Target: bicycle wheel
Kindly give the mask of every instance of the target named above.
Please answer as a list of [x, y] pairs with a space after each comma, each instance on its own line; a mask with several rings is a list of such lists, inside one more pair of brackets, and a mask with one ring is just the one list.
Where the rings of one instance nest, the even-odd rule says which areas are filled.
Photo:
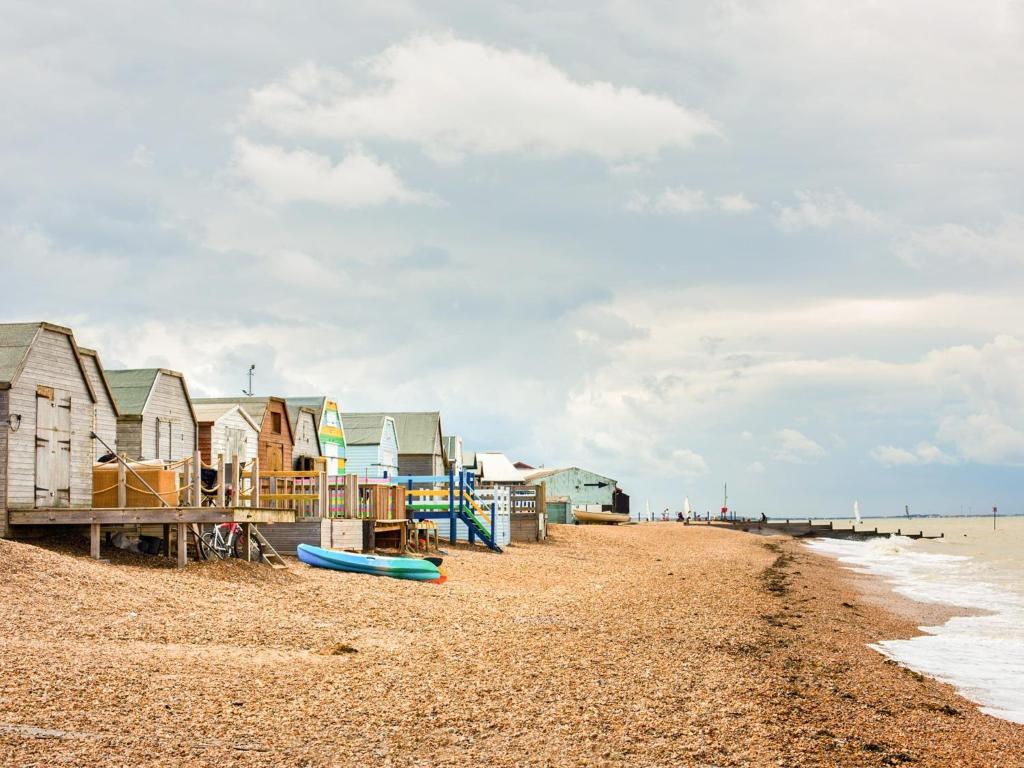
[[207, 555], [208, 560], [211, 556], [219, 559], [223, 559], [224, 555], [216, 545], [215, 533], [211, 531], [207, 531], [201, 534], [200, 539]]

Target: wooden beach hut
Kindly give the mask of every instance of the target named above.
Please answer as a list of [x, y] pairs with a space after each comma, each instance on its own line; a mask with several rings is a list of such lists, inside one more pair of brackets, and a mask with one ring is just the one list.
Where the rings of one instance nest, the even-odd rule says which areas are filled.
[[578, 467], [541, 468], [525, 474], [526, 482], [531, 485], [544, 486], [547, 499], [557, 506], [547, 510], [549, 522], [575, 522], [572, 513], [573, 508], [581, 509], [590, 508], [603, 511], [622, 511], [623, 503], [628, 514], [628, 497], [619, 490], [616, 480]]
[[0, 536], [10, 535], [8, 511], [20, 509], [90, 507], [92, 499], [92, 468], [95, 452], [92, 434], [96, 397], [72, 331], [68, 328], [44, 322], [0, 325]]
[[183, 373], [161, 368], [142, 369], [107, 370], [106, 375], [119, 410], [117, 434], [117, 452], [135, 460], [160, 460], [174, 462], [194, 455], [197, 442], [197, 421]]
[[94, 454], [97, 459], [110, 452], [107, 446], [116, 449], [117, 437], [117, 425], [119, 413], [115, 399], [98, 353], [92, 349], [79, 347], [79, 352], [84, 364], [91, 385], [97, 399], [95, 406], [94, 431], [100, 439], [94, 441]]
[[294, 431], [285, 399], [280, 397], [241, 397], [237, 398], [200, 398], [195, 401], [201, 404], [235, 404], [240, 406], [260, 428], [257, 443], [257, 454], [261, 471], [279, 471], [290, 470], [293, 465]]
[[347, 443], [346, 474], [352, 474], [364, 479], [389, 479], [398, 474], [398, 459], [400, 446], [394, 419], [386, 414], [376, 413], [342, 413]]
[[365, 416], [375, 419], [390, 416], [395, 424], [399, 448], [398, 459], [398, 475], [441, 476], [447, 474], [447, 462], [445, 456], [442, 435], [440, 413], [436, 412], [425, 412], [343, 414], [343, 420], [347, 430], [352, 416]]
[[306, 406], [293, 406], [289, 404], [288, 409], [294, 431], [293, 463], [296, 469], [303, 470], [310, 470], [314, 468], [317, 459], [321, 458], [320, 440], [319, 442], [317, 413], [313, 408]]
[[248, 414], [239, 405], [232, 403], [207, 403], [197, 402], [193, 405], [198, 421], [198, 443], [202, 460], [209, 465], [215, 465], [219, 454], [224, 456], [227, 474], [230, 478], [231, 464], [236, 455], [242, 463], [246, 463], [257, 455], [259, 434], [259, 427]]
[[346, 457], [346, 437], [337, 401], [328, 396], [287, 398], [289, 408], [304, 406], [312, 408], [316, 413], [320, 452], [321, 457], [325, 459], [327, 473], [331, 476], [345, 475]]

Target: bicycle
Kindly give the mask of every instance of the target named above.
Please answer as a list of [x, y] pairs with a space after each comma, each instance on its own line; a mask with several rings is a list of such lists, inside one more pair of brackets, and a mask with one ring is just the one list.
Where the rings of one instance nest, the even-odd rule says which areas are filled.
[[[202, 533], [199, 539], [207, 560], [212, 555], [218, 559], [235, 558], [243, 558], [242, 538], [244, 534], [244, 529], [240, 524], [231, 522], [214, 526], [212, 530]], [[251, 559], [256, 562], [263, 562], [263, 553], [258, 539], [250, 537], [250, 551]]]

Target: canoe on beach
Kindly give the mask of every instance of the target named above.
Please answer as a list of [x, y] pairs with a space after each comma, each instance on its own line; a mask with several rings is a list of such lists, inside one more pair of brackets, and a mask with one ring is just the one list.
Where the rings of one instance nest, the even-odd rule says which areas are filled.
[[300, 561], [311, 566], [348, 572], [420, 581], [436, 581], [442, 577], [442, 573], [437, 565], [425, 559], [406, 557], [392, 557], [360, 554], [331, 550], [300, 543], [297, 548], [297, 556]]
[[583, 511], [582, 510], [572, 512], [578, 523], [595, 524], [616, 524], [627, 523], [631, 520], [628, 514], [605, 512], [599, 512]]

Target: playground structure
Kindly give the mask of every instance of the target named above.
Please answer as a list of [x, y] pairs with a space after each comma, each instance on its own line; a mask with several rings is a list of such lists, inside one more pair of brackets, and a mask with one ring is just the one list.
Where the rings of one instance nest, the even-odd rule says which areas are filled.
[[462, 539], [473, 545], [477, 539], [490, 549], [498, 553], [502, 552], [502, 545], [511, 542], [510, 524], [499, 525], [499, 504], [503, 504], [503, 519], [509, 520], [509, 494], [507, 489], [476, 489], [474, 475], [465, 471], [456, 473], [452, 470], [447, 475], [433, 476], [397, 476], [394, 481], [404, 485], [407, 502], [406, 511], [409, 518], [416, 521], [429, 520], [437, 521], [440, 531], [453, 545]]

